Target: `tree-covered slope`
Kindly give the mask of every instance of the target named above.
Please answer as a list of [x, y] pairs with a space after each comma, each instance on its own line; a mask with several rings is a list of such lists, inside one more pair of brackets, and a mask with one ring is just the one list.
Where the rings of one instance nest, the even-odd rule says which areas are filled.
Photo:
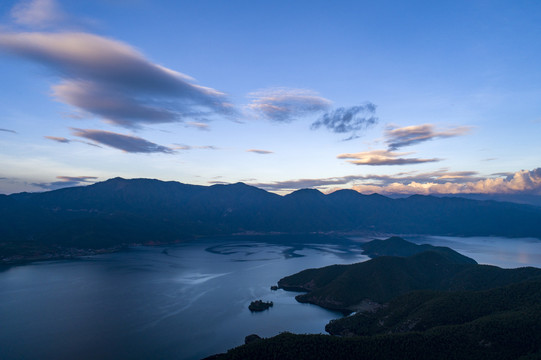
[[[390, 301], [382, 306], [332, 321], [324, 328], [330, 333], [342, 336], [318, 335], [298, 335], [283, 333], [271, 338], [258, 340], [210, 358], [219, 360], [240, 359], [424, 359], [539, 359], [541, 355], [541, 269], [533, 268], [501, 269], [496, 267], [471, 264], [457, 264], [440, 253], [428, 251], [408, 257], [380, 257], [363, 263], [306, 270], [286, 279], [291, 285], [312, 289], [307, 295], [316, 293], [328, 304], [343, 301], [352, 301], [350, 296], [372, 296], [379, 296]], [[425, 280], [423, 288], [432, 287], [441, 289], [408, 291], [404, 289]], [[422, 274], [427, 270], [438, 274]], [[404, 292], [395, 290], [402, 285]]]
[[407, 359], [416, 360], [455, 359], [518, 360], [539, 359], [541, 355], [541, 306], [533, 306], [524, 309], [489, 315], [461, 325], [451, 325], [435, 327], [423, 332], [411, 332], [392, 334], [346, 337], [339, 337], [327, 335], [298, 335], [284, 333], [268, 339], [264, 339], [229, 350], [226, 354], [216, 355], [208, 359], [223, 360], [252, 359], [265, 360], [269, 359], [300, 360], [345, 360], [362, 359], [371, 360]]
[[[533, 268], [503, 269], [494, 266], [480, 265], [449, 248], [440, 248], [428, 247], [429, 250], [408, 257], [382, 256], [364, 262], [348, 265], [334, 265], [316, 269], [308, 269], [280, 279], [277, 285], [286, 290], [308, 292], [295, 297], [300, 302], [307, 302], [331, 309], [345, 311], [354, 310], [365, 301], [369, 301], [383, 304], [400, 295], [416, 290], [481, 290], [504, 286], [520, 281], [541, 276], [541, 269]], [[404, 248], [405, 240], [392, 238], [380, 243], [389, 251], [394, 251], [390, 244], [398, 245], [398, 250]]]
[[407, 241], [402, 238], [394, 236], [384, 240], [376, 239], [361, 245], [364, 254], [373, 258], [381, 256], [395, 256], [406, 257], [427, 251], [437, 252], [443, 255], [455, 263], [470, 264], [476, 264], [476, 261], [459, 253], [448, 247], [437, 246], [433, 246], [429, 244], [424, 244], [418, 245], [411, 242]]

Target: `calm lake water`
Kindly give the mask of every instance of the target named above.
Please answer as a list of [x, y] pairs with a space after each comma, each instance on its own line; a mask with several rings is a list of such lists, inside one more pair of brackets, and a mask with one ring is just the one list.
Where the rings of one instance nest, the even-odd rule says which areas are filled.
[[[198, 359], [243, 344], [245, 336], [254, 333], [267, 337], [286, 331], [297, 333], [324, 333], [325, 323], [342, 315], [307, 304], [299, 304], [294, 299], [295, 293], [269, 290], [279, 279], [304, 269], [340, 263], [345, 264], [368, 260], [359, 249], [359, 239], [337, 241], [333, 239], [283, 236], [260, 238], [219, 238], [165, 247], [137, 247], [124, 252], [91, 257], [75, 261], [44, 262], [10, 268], [0, 272], [0, 359], [121, 359]], [[451, 247], [479, 262], [506, 267], [541, 266], [541, 241], [531, 239], [426, 237], [404, 236], [411, 241]], [[247, 307], [256, 298], [274, 302], [274, 307], [261, 313], [251, 313]], [[310, 245], [298, 245], [308, 241]]]

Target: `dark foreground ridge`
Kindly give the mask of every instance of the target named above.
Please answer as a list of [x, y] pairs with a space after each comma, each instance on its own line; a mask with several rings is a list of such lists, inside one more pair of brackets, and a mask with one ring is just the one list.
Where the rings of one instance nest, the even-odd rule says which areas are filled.
[[[324, 328], [331, 334], [341, 336], [319, 335], [297, 335], [285, 333], [232, 349], [225, 354], [214, 355], [213, 359], [444, 359], [541, 359], [541, 269], [533, 268], [508, 269], [467, 263], [446, 251], [429, 250], [409, 257], [379, 257], [364, 263], [307, 270], [280, 280], [281, 287], [287, 283], [298, 289], [311, 291], [303, 296], [319, 305], [338, 308], [363, 303], [378, 306], [366, 306], [353, 315], [332, 321]], [[382, 245], [393, 251], [404, 247], [403, 239], [394, 238]], [[398, 248], [392, 250], [391, 243], [397, 244]]]
[[415, 195], [407, 198], [393, 199], [378, 195], [363, 195], [352, 190], [342, 190], [326, 195], [316, 190], [305, 189], [281, 196], [241, 183], [226, 185], [200, 186], [146, 179], [130, 179], [115, 178], [92, 185], [68, 188], [40, 193], [23, 193], [0, 196], [0, 260], [4, 263], [24, 261], [54, 248], [58, 251], [47, 256], [59, 257], [68, 249], [104, 250], [131, 244], [163, 244], [185, 241], [195, 237], [255, 233], [311, 233], [315, 232], [364, 233], [398, 233], [467, 236], [541, 237], [541, 207], [501, 202], [471, 200], [460, 198], [443, 198]]
[[[394, 237], [383, 241], [366, 243], [371, 249], [375, 244], [394, 253], [403, 248], [405, 243], [418, 249], [429, 249], [408, 257], [388, 256], [381, 256], [368, 261], [349, 265], [333, 265], [316, 269], [308, 269], [279, 280], [278, 286], [285, 290], [307, 292], [295, 297], [299, 302], [315, 304], [325, 308], [347, 312], [374, 307], [375, 304], [383, 304], [400, 295], [416, 290], [438, 290], [447, 291], [470, 290], [485, 290], [541, 276], [541, 269], [529, 267], [514, 269], [502, 269], [496, 266], [478, 265], [474, 260], [460, 254], [449, 248], [419, 246], [399, 238]], [[398, 245], [393, 249], [392, 244]]]

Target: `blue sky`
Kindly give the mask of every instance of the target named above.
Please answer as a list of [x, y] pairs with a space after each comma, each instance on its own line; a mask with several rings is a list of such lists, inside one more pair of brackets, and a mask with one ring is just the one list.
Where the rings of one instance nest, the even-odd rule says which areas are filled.
[[0, 66], [3, 75], [0, 90], [0, 193], [44, 190], [91, 183], [118, 176], [129, 178], [144, 177], [206, 185], [241, 181], [283, 194], [304, 187], [314, 187], [326, 192], [349, 187], [365, 193], [541, 193], [541, 100], [541, 3], [534, 1], [333, 1], [201, 1], [99, 0], [89, 1], [35, 0], [0, 2]]

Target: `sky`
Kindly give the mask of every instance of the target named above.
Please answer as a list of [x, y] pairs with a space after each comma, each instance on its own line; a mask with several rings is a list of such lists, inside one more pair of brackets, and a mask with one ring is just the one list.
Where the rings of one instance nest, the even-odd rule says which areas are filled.
[[0, 1], [0, 193], [33, 192], [89, 184], [115, 177], [156, 179], [203, 185], [242, 182], [284, 195], [300, 188], [316, 188], [326, 193], [341, 189], [354, 189], [362, 193], [401, 194], [484, 193], [541, 194], [541, 19], [541, 1], [520, 1], [281, 1], [51, 0]]

